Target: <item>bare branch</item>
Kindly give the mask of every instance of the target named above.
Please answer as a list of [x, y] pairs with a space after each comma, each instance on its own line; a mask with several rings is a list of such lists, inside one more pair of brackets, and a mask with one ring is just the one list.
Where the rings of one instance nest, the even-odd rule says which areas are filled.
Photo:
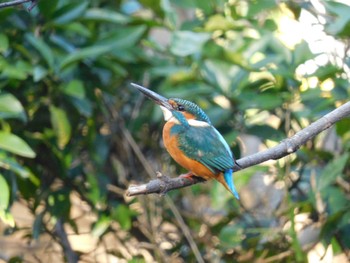
[[[234, 167], [234, 171], [236, 171], [250, 167], [254, 165], [262, 163], [269, 160], [276, 160], [295, 152], [304, 144], [309, 140], [330, 127], [335, 123], [344, 118], [350, 116], [350, 102], [348, 102], [329, 113], [302, 130], [298, 132], [293, 136], [284, 140], [276, 146], [263, 151], [240, 159], [236, 161], [238, 166]], [[177, 177], [178, 178], [171, 178], [158, 173], [157, 178], [145, 184], [139, 185], [130, 185], [126, 192], [126, 196], [134, 196], [138, 195], [156, 193], [164, 195], [169, 191], [199, 183], [204, 181], [204, 179], [198, 177], [194, 177], [193, 180]]]
[[29, 2], [33, 2], [32, 3], [28, 8], [28, 11], [30, 11], [36, 6], [37, 2], [37, 0], [16, 0], [8, 2], [0, 3], [0, 9], [3, 8], [19, 5]]
[[73, 250], [68, 239], [66, 231], [65, 231], [62, 219], [58, 219], [56, 224], [55, 227], [55, 231], [56, 235], [60, 238], [62, 247], [68, 263], [77, 263], [79, 259], [79, 256]]

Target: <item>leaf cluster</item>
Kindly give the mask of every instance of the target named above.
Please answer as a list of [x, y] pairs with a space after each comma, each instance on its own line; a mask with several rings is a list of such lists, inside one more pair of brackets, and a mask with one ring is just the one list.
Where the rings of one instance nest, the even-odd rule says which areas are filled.
[[[99, 263], [107, 257], [140, 262], [166, 261], [171, 260], [221, 262], [262, 260], [261, 261], [305, 262], [315, 244], [331, 247], [334, 254], [349, 255], [349, 203], [350, 187], [349, 152], [350, 146], [349, 119], [342, 120], [330, 131], [316, 138], [290, 157], [272, 164], [253, 167], [234, 176], [237, 188], [241, 189], [242, 203], [238, 203], [216, 183], [210, 182], [169, 194], [176, 206], [159, 197], [125, 198], [124, 191], [131, 182], [149, 180], [156, 170], [175, 175], [183, 172], [170, 159], [160, 144], [162, 119], [160, 111], [129, 86], [130, 82], [140, 83], [165, 96], [182, 98], [196, 102], [209, 116], [212, 122], [226, 139], [237, 157], [276, 144], [349, 99], [349, 58], [336, 56], [319, 65], [316, 57], [326, 54], [316, 54], [303, 39], [291, 46], [281, 38], [281, 21], [286, 17], [296, 22], [305, 11], [323, 21], [325, 33], [343, 45], [350, 36], [350, 6], [331, 1], [324, 3], [326, 14], [322, 15], [307, 1], [199, 1], [142, 0], [138, 1], [81, 1], [53, 0], [40, 2], [31, 12], [14, 8], [0, 9], [0, 205], [0, 219], [6, 227], [3, 233], [21, 233], [26, 241], [47, 240], [60, 246], [56, 261], [66, 261], [73, 252], [83, 261], [95, 258]], [[41, 257], [40, 251], [5, 255], [19, 262]], [[18, 205], [30, 215], [25, 223], [20, 221]], [[309, 244], [303, 237], [311, 228], [316, 237]], [[86, 248], [81, 241], [86, 232], [93, 247]], [[63, 238], [67, 233], [79, 241], [70, 240], [71, 251]], [[60, 221], [64, 223], [66, 232], [57, 233]], [[299, 72], [311, 64], [315, 66], [313, 71]], [[184, 229], [188, 230], [192, 238], [184, 233]]]

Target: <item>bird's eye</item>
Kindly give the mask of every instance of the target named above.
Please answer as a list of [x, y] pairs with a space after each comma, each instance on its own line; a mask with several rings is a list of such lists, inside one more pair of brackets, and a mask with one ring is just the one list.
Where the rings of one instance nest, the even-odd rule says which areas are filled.
[[178, 105], [177, 110], [180, 111], [184, 111], [185, 109], [183, 105]]

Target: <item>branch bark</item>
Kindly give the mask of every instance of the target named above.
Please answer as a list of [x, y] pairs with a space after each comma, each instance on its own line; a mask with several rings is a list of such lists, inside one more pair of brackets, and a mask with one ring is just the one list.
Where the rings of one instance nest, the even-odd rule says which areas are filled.
[[[276, 160], [295, 152], [304, 144], [309, 140], [321, 132], [327, 129], [340, 120], [350, 115], [350, 102], [348, 102], [332, 111], [302, 130], [298, 132], [293, 136], [284, 140], [276, 146], [263, 151], [240, 159], [236, 161], [239, 166], [235, 166], [233, 170], [236, 171], [247, 168], [254, 165], [262, 163], [269, 160]], [[156, 193], [163, 195], [172, 190], [185, 187], [205, 181], [204, 179], [195, 176], [192, 181], [182, 177], [173, 178], [163, 175], [157, 171], [157, 179], [152, 180], [145, 184], [139, 185], [130, 185], [126, 192], [126, 196], [132, 196]]]
[[16, 0], [8, 2], [0, 3], [0, 9], [3, 8], [9, 7], [12, 6], [21, 5], [28, 2], [32, 2], [32, 4], [28, 7], [28, 11], [30, 11], [36, 6], [37, 2], [37, 0]]
[[56, 224], [55, 227], [55, 232], [56, 234], [59, 238], [61, 242], [61, 245], [62, 247], [68, 263], [77, 263], [79, 259], [79, 256], [73, 250], [68, 239], [67, 234], [64, 228], [64, 224], [62, 220], [63, 219], [58, 219]]

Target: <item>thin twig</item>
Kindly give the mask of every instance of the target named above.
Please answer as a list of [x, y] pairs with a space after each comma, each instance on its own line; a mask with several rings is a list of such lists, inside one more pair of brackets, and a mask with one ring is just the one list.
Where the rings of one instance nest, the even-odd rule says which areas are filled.
[[[250, 167], [264, 162], [270, 160], [276, 160], [295, 152], [304, 144], [309, 140], [321, 132], [327, 129], [340, 120], [350, 115], [350, 102], [348, 102], [329, 113], [302, 130], [298, 132], [293, 136], [284, 140], [276, 146], [263, 151], [240, 159], [236, 161], [238, 165], [232, 169], [236, 171]], [[125, 194], [128, 196], [134, 196], [138, 195], [156, 193], [164, 195], [168, 191], [196, 184], [204, 181], [201, 178], [193, 177], [191, 181], [184, 178], [176, 177], [178, 178], [171, 178], [163, 175], [145, 184], [139, 185], [130, 185]]]
[[36, 6], [37, 2], [37, 0], [16, 0], [8, 2], [0, 3], [0, 9], [3, 8], [19, 5], [21, 5], [28, 2], [32, 2], [32, 4], [28, 7], [28, 11], [30, 11]]
[[77, 263], [79, 258], [79, 257], [73, 250], [69, 242], [66, 231], [65, 231], [62, 219], [58, 219], [55, 226], [55, 232], [56, 234], [59, 238], [61, 242], [60, 243], [62, 247], [68, 263]]
[[265, 259], [259, 259], [258, 263], [265, 263], [276, 262], [281, 260], [293, 254], [293, 251], [289, 250], [288, 250], [286, 251], [285, 251], [276, 255], [270, 257]]

